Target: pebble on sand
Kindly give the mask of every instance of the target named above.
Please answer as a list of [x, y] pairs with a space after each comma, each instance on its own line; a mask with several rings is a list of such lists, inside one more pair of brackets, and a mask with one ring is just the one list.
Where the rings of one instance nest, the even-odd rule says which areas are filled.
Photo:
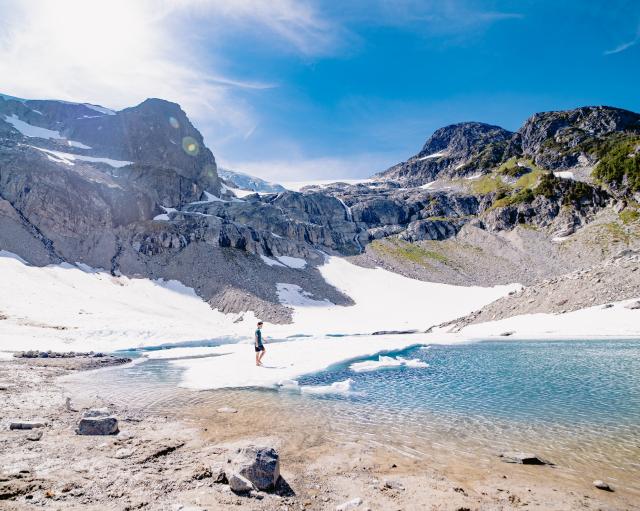
[[44, 427], [44, 423], [37, 421], [15, 421], [10, 423], [9, 428], [11, 430], [30, 430], [36, 428], [40, 428]]
[[543, 459], [536, 455], [532, 453], [520, 452], [505, 452], [499, 455], [503, 462], [512, 463], [534, 465], [552, 465], [552, 463], [548, 461]]
[[593, 480], [593, 485], [597, 488], [604, 491], [612, 492], [614, 491], [612, 487], [607, 483], [601, 480], [595, 480], [594, 482]]
[[337, 506], [336, 506], [335, 510], [338, 511], [348, 511], [356, 508], [360, 506], [363, 502], [361, 498], [358, 497], [351, 500], [345, 502]]

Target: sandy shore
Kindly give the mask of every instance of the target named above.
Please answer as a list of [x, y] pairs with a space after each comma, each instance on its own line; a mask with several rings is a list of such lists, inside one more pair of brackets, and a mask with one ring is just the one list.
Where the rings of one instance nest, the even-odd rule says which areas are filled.
[[[196, 403], [161, 415], [95, 398], [67, 396], [59, 376], [96, 367], [96, 359], [82, 357], [67, 359], [20, 359], [0, 361], [0, 508], [9, 509], [177, 509], [328, 510], [357, 498], [363, 502], [353, 509], [390, 510], [477, 510], [528, 509], [551, 510], [585, 509], [620, 510], [640, 509], [640, 493], [620, 488], [612, 493], [596, 489], [585, 476], [557, 467], [506, 464], [496, 459], [450, 456], [435, 450], [419, 461], [364, 442], [338, 440], [331, 435], [325, 418], [318, 414], [295, 414], [295, 410], [273, 407], [271, 403], [242, 404], [236, 413], [219, 413]], [[281, 472], [284, 482], [276, 493], [260, 493], [250, 497], [235, 495], [226, 484], [215, 483], [209, 468], [216, 463], [225, 463], [236, 446], [250, 442], [267, 443], [278, 447], [281, 459]], [[77, 436], [74, 431], [83, 407], [109, 407], [119, 418], [121, 434], [114, 436]], [[14, 419], [43, 421], [42, 437], [36, 441], [33, 431], [9, 431], [8, 423]], [[65, 405], [66, 397], [71, 397], [71, 411]]]

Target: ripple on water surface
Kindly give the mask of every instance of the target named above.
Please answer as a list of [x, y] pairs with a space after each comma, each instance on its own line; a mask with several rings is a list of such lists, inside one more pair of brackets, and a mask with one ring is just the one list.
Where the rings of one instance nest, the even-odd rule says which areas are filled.
[[[512, 448], [534, 450], [569, 468], [592, 464], [638, 479], [640, 448], [637, 440], [640, 434], [640, 341], [487, 342], [461, 345], [434, 345], [429, 349], [413, 349], [393, 355], [424, 361], [429, 367], [397, 366], [362, 372], [352, 371], [348, 362], [300, 379], [300, 385], [326, 386], [351, 378], [354, 394], [305, 394], [252, 390], [189, 391], [176, 388], [182, 370], [161, 360], [91, 374], [91, 381], [100, 388], [100, 395], [112, 401], [160, 413], [202, 404], [216, 407], [232, 403], [237, 406], [262, 404], [283, 405], [307, 413], [322, 413], [330, 417], [334, 435], [345, 440], [356, 438], [400, 449], [406, 455], [420, 457], [426, 447], [446, 447], [460, 452], [484, 449], [487, 453]], [[86, 385], [86, 376], [78, 375], [68, 381], [77, 391]]]

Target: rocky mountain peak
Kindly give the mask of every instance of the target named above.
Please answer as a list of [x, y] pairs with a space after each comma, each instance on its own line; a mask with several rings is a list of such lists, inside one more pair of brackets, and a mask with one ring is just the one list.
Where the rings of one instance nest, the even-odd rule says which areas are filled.
[[422, 157], [439, 153], [446, 155], [452, 158], [467, 158], [471, 156], [481, 148], [490, 143], [508, 141], [514, 133], [500, 127], [480, 122], [462, 122], [464, 123], [453, 124], [436, 130], [433, 134], [426, 142], [421, 151], [417, 156]]
[[125, 109], [115, 114], [79, 119], [68, 127], [65, 133], [68, 137], [79, 140], [116, 158], [173, 170], [179, 175], [192, 180], [200, 187], [214, 193], [219, 193], [219, 184], [215, 159], [211, 151], [207, 148], [199, 131], [192, 125], [187, 116], [178, 104], [159, 99], [151, 98], [134, 107]]
[[530, 153], [537, 151], [545, 140], [553, 139], [559, 143], [563, 141], [573, 146], [590, 137], [600, 137], [615, 132], [640, 132], [640, 114], [623, 109], [605, 106], [588, 106], [571, 110], [536, 113], [529, 118], [518, 132], [522, 137], [522, 144], [523, 152]]

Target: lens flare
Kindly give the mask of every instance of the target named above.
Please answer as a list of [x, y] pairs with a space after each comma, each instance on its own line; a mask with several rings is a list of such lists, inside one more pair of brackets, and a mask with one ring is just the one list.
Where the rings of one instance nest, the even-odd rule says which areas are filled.
[[192, 137], [188, 136], [183, 138], [182, 143], [183, 150], [190, 156], [196, 156], [199, 152], [199, 145], [197, 141]]
[[178, 129], [180, 126], [179, 121], [174, 117], [169, 117], [169, 123], [173, 128]]
[[217, 175], [217, 173], [216, 169], [213, 165], [207, 164], [204, 168], [205, 174], [207, 177], [212, 178]]

